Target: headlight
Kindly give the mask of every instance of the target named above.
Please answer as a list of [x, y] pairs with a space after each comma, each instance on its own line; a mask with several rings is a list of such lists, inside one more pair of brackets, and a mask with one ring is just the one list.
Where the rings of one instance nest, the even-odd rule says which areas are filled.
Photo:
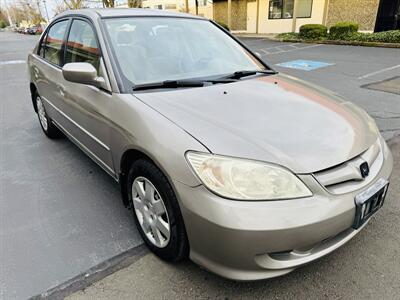
[[281, 167], [271, 164], [245, 159], [241, 159], [204, 153], [188, 151], [186, 155], [187, 160], [204, 185], [213, 192], [221, 196], [228, 198], [242, 200], [266, 200], [298, 198], [312, 196], [311, 192], [299, 178], [289, 171]]

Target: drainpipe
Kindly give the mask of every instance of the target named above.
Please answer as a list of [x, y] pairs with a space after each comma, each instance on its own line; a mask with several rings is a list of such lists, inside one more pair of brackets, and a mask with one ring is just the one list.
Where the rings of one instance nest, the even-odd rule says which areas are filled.
[[325, 2], [323, 16], [322, 24], [326, 26], [327, 26], [328, 13], [329, 9], [329, 2], [330, 2], [329, 0], [325, 0]]
[[294, 0], [294, 4], [292, 23], [292, 32], [295, 32], [296, 30], [296, 24], [297, 18], [298, 6], [299, 0]]
[[186, 13], [189, 13], [189, 5], [188, 0], [185, 0], [185, 7]]
[[232, 30], [231, 25], [231, 8], [232, 0], [228, 0], [228, 24], [227, 24], [230, 30]]
[[260, 0], [256, 0], [256, 34], [260, 33], [259, 32], [259, 12]]

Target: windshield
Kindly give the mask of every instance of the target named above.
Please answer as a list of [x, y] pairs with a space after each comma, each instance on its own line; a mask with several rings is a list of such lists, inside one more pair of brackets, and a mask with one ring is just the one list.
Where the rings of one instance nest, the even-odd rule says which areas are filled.
[[224, 32], [207, 20], [183, 18], [157, 17], [129, 17], [125, 18], [117, 18], [103, 19], [113, 52], [124, 81], [132, 86], [169, 80], [181, 80], [199, 78], [213, 78], [241, 70], [262, 70], [266, 68], [250, 54], [239, 44]]

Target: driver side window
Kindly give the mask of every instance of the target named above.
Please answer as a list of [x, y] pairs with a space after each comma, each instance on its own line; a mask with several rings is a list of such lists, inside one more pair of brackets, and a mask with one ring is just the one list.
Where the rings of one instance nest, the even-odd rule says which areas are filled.
[[100, 57], [100, 53], [99, 48], [97, 42], [96, 36], [91, 26], [88, 22], [79, 19], [75, 19], [72, 24], [68, 38], [66, 48], [66, 56], [65, 63], [78, 62], [86, 62], [92, 64], [99, 72]]

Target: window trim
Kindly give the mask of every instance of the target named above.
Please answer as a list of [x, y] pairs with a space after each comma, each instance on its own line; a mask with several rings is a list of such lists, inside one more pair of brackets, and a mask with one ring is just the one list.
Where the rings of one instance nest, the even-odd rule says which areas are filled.
[[[292, 20], [293, 18], [293, 16], [289, 18], [286, 18], [282, 17], [282, 11], [281, 13], [281, 17], [279, 18], [270, 18], [270, 9], [271, 1], [273, 1], [274, 0], [269, 0], [268, 3], [268, 20]], [[309, 16], [303, 17], [296, 17], [296, 19], [307, 19], [312, 18], [313, 9], [314, 1], [315, 0], [311, 0], [311, 7]], [[285, 1], [287, 0], [282, 0], [282, 5]]]
[[[59, 69], [61, 69], [64, 64], [64, 54], [66, 39], [66, 35], [69, 30], [69, 28], [71, 23], [71, 19], [68, 15], [68, 17], [64, 17], [56, 20], [49, 25], [46, 29], [41, 38], [39, 42], [39, 46], [37, 49], [36, 54], [45, 62]], [[48, 33], [53, 26], [58, 23], [63, 22], [63, 21], [67, 21], [66, 29], [64, 33], [64, 34], [60, 51], [61, 52], [60, 59], [60, 65], [58, 65], [48, 60], [43, 56], [40, 55], [40, 51], [43, 46], [43, 43], [46, 43], [48, 35]]]

